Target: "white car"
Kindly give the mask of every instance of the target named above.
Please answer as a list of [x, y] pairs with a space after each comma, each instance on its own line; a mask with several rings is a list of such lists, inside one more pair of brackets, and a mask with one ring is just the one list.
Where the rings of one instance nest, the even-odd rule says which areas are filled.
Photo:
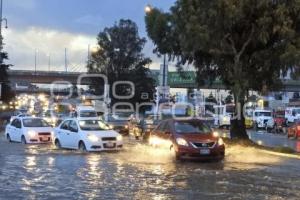
[[46, 121], [41, 118], [29, 117], [17, 117], [14, 119], [6, 126], [5, 135], [8, 141], [20, 142], [24, 144], [48, 143], [51, 142], [52, 137], [53, 133], [53, 129]]
[[76, 110], [72, 115], [72, 116], [82, 120], [85, 119], [95, 120], [99, 120], [99, 115], [98, 117], [97, 113], [93, 107], [89, 106], [78, 106]]
[[11, 123], [15, 118], [19, 117], [21, 118], [24, 117], [30, 117], [30, 115], [25, 113], [20, 113], [15, 116], [11, 116], [10, 121]]
[[77, 149], [84, 151], [105, 151], [118, 150], [122, 149], [123, 145], [123, 139], [121, 135], [115, 131], [109, 128], [110, 127], [101, 120], [80, 119], [74, 118], [70, 118], [72, 119], [67, 119], [62, 122], [55, 130], [53, 141], [54, 145], [58, 148]]
[[259, 128], [263, 128], [267, 130], [275, 128], [274, 127], [274, 120], [272, 115], [272, 111], [266, 110], [260, 109], [262, 110], [254, 110], [252, 119], [254, 123], [254, 127], [257, 129]]
[[287, 107], [285, 110], [285, 118], [288, 123], [294, 123], [296, 121], [300, 119], [300, 108], [298, 107]]

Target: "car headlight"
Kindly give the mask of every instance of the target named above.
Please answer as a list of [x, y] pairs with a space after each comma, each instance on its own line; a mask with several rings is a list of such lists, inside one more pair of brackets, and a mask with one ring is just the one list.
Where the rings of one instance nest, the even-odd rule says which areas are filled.
[[224, 142], [222, 138], [219, 138], [218, 141], [218, 145], [220, 146], [224, 145]]
[[123, 139], [122, 135], [118, 135], [117, 137], [117, 141], [122, 141]]
[[219, 133], [216, 131], [214, 131], [213, 134], [214, 137], [219, 137]]
[[182, 138], [177, 138], [176, 141], [178, 145], [184, 146], [188, 146], [188, 144], [186, 140]]
[[29, 133], [28, 134], [31, 138], [36, 136], [37, 134], [35, 131], [31, 130], [27, 132]]
[[98, 137], [95, 135], [89, 135], [88, 138], [91, 142], [97, 142], [98, 141]]

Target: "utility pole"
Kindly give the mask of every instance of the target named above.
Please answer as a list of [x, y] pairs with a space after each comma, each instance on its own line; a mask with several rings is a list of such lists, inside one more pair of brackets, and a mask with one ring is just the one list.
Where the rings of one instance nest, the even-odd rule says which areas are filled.
[[48, 57], [48, 70], [50, 73], [51, 60], [51, 56], [49, 52]]
[[67, 48], [65, 48], [65, 72], [67, 72], [68, 71], [67, 66], [68, 68], [67, 63]]

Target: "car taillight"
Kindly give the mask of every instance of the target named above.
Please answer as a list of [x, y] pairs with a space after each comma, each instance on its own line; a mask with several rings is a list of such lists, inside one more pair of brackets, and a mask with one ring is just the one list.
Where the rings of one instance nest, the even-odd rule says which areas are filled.
[[300, 126], [297, 126], [297, 130], [300, 131]]

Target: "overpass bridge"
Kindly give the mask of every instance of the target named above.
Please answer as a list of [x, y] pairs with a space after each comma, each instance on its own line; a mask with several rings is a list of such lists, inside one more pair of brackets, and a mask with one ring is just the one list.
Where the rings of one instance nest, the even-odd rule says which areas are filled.
[[[41, 71], [17, 70], [9, 70], [8, 72], [10, 81], [13, 86], [17, 83], [25, 82], [35, 84], [51, 84], [56, 81], [64, 82], [68, 82], [73, 85], [77, 85], [77, 81], [79, 76], [84, 73], [74, 72], [66, 72], [54, 71], [50, 72], [46, 71]], [[187, 71], [189, 72], [184, 72], [184, 76], [182, 76], [177, 72], [168, 72], [168, 85], [172, 88], [197, 88], [196, 79], [196, 73], [192, 71]], [[279, 91], [292, 92], [300, 92], [300, 80], [283, 80], [283, 86]], [[206, 84], [199, 89], [226, 89], [222, 81], [217, 80], [210, 84]], [[152, 70], [151, 75], [156, 81], [156, 83], [159, 83], [159, 77], [160, 75], [158, 70]], [[90, 85], [91, 83], [90, 78], [83, 78], [80, 85]]]

